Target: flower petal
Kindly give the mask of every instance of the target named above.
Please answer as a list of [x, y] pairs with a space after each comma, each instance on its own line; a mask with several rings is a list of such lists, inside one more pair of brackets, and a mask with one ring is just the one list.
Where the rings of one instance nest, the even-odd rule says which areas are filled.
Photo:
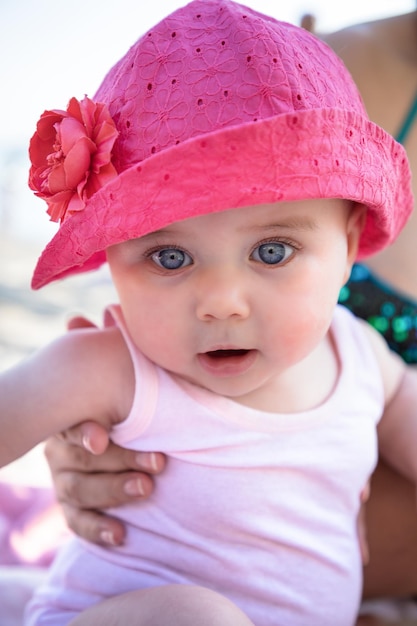
[[69, 117], [63, 119], [57, 128], [57, 132], [59, 136], [61, 146], [65, 156], [69, 153], [72, 147], [80, 140], [86, 137], [86, 130], [82, 123], [75, 119]]
[[79, 139], [72, 147], [69, 151], [64, 161], [65, 174], [66, 178], [66, 188], [75, 190], [80, 181], [84, 179], [90, 170], [91, 156], [95, 149], [95, 144], [88, 137], [84, 136]]

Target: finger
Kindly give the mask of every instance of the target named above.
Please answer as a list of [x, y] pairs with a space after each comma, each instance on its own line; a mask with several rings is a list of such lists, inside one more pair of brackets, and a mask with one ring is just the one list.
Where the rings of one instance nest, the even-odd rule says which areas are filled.
[[365, 485], [365, 486], [361, 492], [360, 496], [360, 500], [362, 504], [364, 504], [369, 501], [371, 490], [370, 481], [368, 481]]
[[54, 476], [65, 470], [70, 472], [93, 473], [102, 472], [117, 473], [129, 470], [134, 470], [154, 474], [162, 472], [165, 466], [165, 458], [163, 454], [150, 452], [138, 452], [122, 448], [110, 442], [104, 454], [100, 455], [93, 455], [83, 448], [76, 445], [71, 445], [61, 438], [53, 437], [46, 442], [44, 452], [53, 475]]
[[[93, 455], [102, 455], [109, 447], [109, 434], [104, 427], [93, 421], [87, 421], [66, 431], [57, 436], [76, 446], [81, 446]], [[127, 462], [118, 469], [137, 469], [154, 474], [160, 473], [165, 468], [165, 457], [160, 453], [127, 451], [114, 444], [110, 443], [111, 451], [111, 456], [106, 454], [106, 458], [116, 457], [121, 461], [124, 456]], [[100, 468], [100, 465], [96, 465], [90, 460], [92, 467]], [[117, 469], [109, 468], [108, 471], [118, 471]], [[108, 466], [104, 465], [104, 469]]]
[[316, 27], [316, 18], [314, 15], [310, 14], [303, 14], [300, 21], [300, 26], [306, 30], [312, 33], [315, 33]]
[[92, 322], [86, 318], [82, 316], [72, 316], [67, 322], [67, 329], [70, 330], [78, 329], [83, 328], [93, 328], [97, 326]]
[[62, 504], [62, 511], [69, 527], [73, 532], [87, 541], [101, 545], [110, 545], [114, 546], [123, 544], [125, 537], [125, 529], [123, 523], [116, 519], [101, 513], [89, 510], [80, 510], [67, 504]]
[[368, 481], [360, 494], [360, 501], [361, 505], [359, 511], [357, 521], [357, 531], [360, 550], [362, 561], [362, 565], [365, 566], [369, 563], [370, 557], [369, 546], [367, 538], [366, 511], [366, 504], [369, 499], [371, 487], [370, 486], [370, 481]]
[[93, 421], [88, 421], [66, 430], [58, 435], [60, 438], [73, 445], [82, 447], [89, 451], [90, 453], [99, 455], [105, 451], [109, 442], [109, 435], [105, 428], [99, 424]]
[[359, 512], [357, 522], [357, 531], [360, 550], [362, 562], [362, 565], [365, 566], [369, 563], [370, 557], [369, 548], [367, 538], [366, 524], [365, 513], [365, 507], [362, 505]]
[[146, 498], [153, 492], [153, 480], [149, 475], [138, 472], [125, 472], [118, 474], [84, 474], [71, 471], [69, 472], [62, 472], [55, 476], [54, 485], [57, 499], [62, 503], [81, 509], [104, 509], [112, 507], [117, 507], [124, 504]]

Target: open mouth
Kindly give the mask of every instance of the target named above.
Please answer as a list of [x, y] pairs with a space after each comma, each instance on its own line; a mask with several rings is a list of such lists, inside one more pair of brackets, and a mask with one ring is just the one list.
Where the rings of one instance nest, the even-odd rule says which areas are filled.
[[249, 369], [256, 359], [257, 354], [257, 350], [247, 349], [220, 349], [198, 354], [198, 358], [200, 363], [208, 373], [218, 376], [234, 376], [242, 374]]
[[224, 350], [220, 350], [208, 351], [206, 354], [209, 358], [214, 359], [220, 359], [234, 357], [241, 357], [246, 355], [250, 350], [238, 349], [226, 349]]

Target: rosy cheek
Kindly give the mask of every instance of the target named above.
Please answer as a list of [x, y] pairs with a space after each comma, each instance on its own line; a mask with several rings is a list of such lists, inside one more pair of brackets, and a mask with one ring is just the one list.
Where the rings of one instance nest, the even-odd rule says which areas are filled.
[[280, 323], [274, 325], [275, 331], [268, 341], [278, 349], [281, 357], [288, 364], [297, 362], [307, 356], [316, 346], [322, 339], [326, 332], [330, 321], [326, 317], [310, 312], [304, 308], [299, 309], [294, 307], [291, 314], [286, 315], [284, 320], [281, 316]]

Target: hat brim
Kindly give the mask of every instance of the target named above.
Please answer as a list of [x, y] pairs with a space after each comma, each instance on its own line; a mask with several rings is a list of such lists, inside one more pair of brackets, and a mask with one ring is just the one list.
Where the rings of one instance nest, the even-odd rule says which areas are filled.
[[66, 275], [98, 268], [106, 259], [105, 250], [112, 245], [156, 231], [174, 222], [201, 215], [245, 206], [317, 198], [345, 198], [368, 206], [367, 218], [360, 242], [358, 258], [369, 256], [392, 242], [403, 226], [413, 207], [409, 169], [404, 149], [380, 127], [354, 112], [334, 109], [313, 109], [230, 127], [196, 137], [157, 153], [126, 170], [91, 197], [84, 210], [65, 221], [40, 257], [33, 276], [32, 287], [36, 289]]

